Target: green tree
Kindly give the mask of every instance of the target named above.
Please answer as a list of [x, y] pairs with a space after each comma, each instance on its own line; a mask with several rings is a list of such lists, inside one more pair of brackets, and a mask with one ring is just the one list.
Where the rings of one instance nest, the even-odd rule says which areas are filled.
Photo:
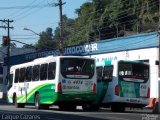
[[92, 22], [93, 18], [93, 14], [90, 13], [93, 12], [93, 3], [89, 2], [84, 3], [79, 9], [75, 9], [77, 10], [74, 12], [76, 12], [78, 16], [75, 20], [74, 33], [73, 31], [69, 40], [69, 45], [73, 45], [86, 42], [90, 39], [90, 36], [91, 38], [90, 33], [92, 32], [93, 20]]
[[[71, 27], [75, 29], [67, 35], [69, 36], [67, 42], [68, 45], [72, 45], [86, 42], [90, 40], [94, 41], [100, 38], [101, 40], [105, 39], [112, 38], [119, 36], [124, 36], [126, 31], [133, 32], [137, 33], [139, 31], [144, 32], [156, 25], [158, 22], [158, 0], [92, 0], [91, 2], [87, 2], [83, 4], [80, 8], [75, 11], [78, 16], [75, 20], [75, 25]], [[156, 30], [155, 27], [154, 30]]]
[[[81, 5], [80, 8], [76, 9], [75, 12], [77, 14], [77, 18], [73, 19], [68, 18], [66, 15], [63, 15], [63, 36], [64, 46], [67, 46], [81, 44], [90, 41], [102, 40], [119, 36], [124, 36], [126, 31], [127, 32], [144, 32], [150, 29], [156, 30], [157, 25], [158, 21], [158, 11], [159, 7], [158, 4], [159, 0], [90, 0], [90, 2], [87, 2]], [[47, 32], [43, 32], [41, 33], [41, 37], [38, 43], [40, 49], [41, 48], [47, 48], [43, 46], [47, 44], [49, 43], [47, 36], [52, 36], [50, 40], [54, 40], [54, 45], [52, 45], [52, 47], [54, 46], [56, 41], [57, 43], [60, 38], [60, 26], [59, 24], [54, 32], [54, 36], [47, 34]], [[152, 27], [154, 26], [155, 28]]]
[[51, 49], [56, 48], [56, 41], [54, 39], [52, 31], [52, 28], [47, 28], [46, 31], [41, 32], [40, 35], [40, 39], [39, 39], [37, 44], [34, 46], [38, 49]]
[[[74, 33], [75, 29], [75, 20], [67, 17], [68, 16], [64, 15], [62, 16], [63, 20], [63, 40], [64, 46], [68, 46], [69, 44], [69, 39], [73, 36], [70, 36]], [[57, 41], [57, 44], [59, 39], [60, 39], [60, 23], [59, 25], [56, 29], [55, 31], [54, 40]]]

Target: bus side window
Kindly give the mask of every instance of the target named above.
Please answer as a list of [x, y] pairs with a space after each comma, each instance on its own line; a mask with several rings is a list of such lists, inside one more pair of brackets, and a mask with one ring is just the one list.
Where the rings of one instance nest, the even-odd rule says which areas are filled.
[[56, 64], [55, 62], [51, 62], [53, 63], [49, 63], [48, 70], [48, 80], [51, 80], [55, 78]]
[[26, 69], [25, 68], [21, 68], [19, 72], [19, 76], [20, 74], [19, 78], [19, 82], [24, 82], [25, 78], [25, 73]]
[[31, 81], [32, 75], [32, 66], [30, 66], [26, 68], [26, 81], [29, 82]]
[[39, 71], [40, 65], [37, 65], [33, 66], [33, 72], [32, 81], [38, 81], [39, 79]]
[[102, 66], [100, 67], [96, 67], [97, 79], [97, 81], [101, 81], [102, 79], [102, 73], [103, 67]]
[[114, 66], [104, 66], [103, 75], [103, 80], [106, 81], [112, 81], [113, 67]]
[[46, 80], [47, 78], [47, 72], [48, 64], [41, 64], [40, 71], [40, 80]]
[[15, 72], [15, 78], [14, 83], [18, 83], [19, 79], [19, 69], [16, 69]]

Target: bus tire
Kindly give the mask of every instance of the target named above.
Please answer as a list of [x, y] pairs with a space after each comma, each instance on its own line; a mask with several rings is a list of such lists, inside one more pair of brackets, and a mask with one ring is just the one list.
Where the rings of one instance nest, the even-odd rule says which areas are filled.
[[71, 111], [75, 111], [76, 109], [76, 105], [74, 104], [69, 104], [71, 105], [67, 105], [66, 110]]
[[42, 106], [41, 104], [41, 108], [47, 110], [49, 110], [49, 106], [51, 106], [47, 104], [43, 104]]
[[35, 107], [37, 110], [40, 109], [44, 109], [48, 110], [49, 109], [49, 105], [47, 104], [40, 104], [40, 98], [38, 92], [35, 96]]
[[16, 94], [14, 92], [13, 97], [13, 104], [15, 104], [16, 100]]
[[114, 112], [124, 112], [125, 110], [125, 106], [118, 104], [112, 104], [111, 107], [111, 111]]
[[24, 108], [25, 104], [23, 103], [17, 103], [17, 99], [16, 95], [14, 95], [13, 100], [13, 102], [16, 108]]
[[99, 109], [99, 105], [97, 104], [86, 104], [82, 105], [83, 110], [86, 111], [98, 111]]
[[40, 100], [40, 99], [38, 92], [35, 96], [35, 108], [37, 109], [41, 109]]
[[60, 110], [69, 111], [75, 111], [76, 109], [76, 105], [75, 104], [71, 105], [73, 104], [60, 104], [59, 107]]
[[94, 104], [90, 106], [91, 110], [94, 111], [98, 111], [99, 109], [99, 105], [98, 104]]
[[84, 104], [83, 106], [82, 104], [82, 107], [84, 111], [88, 111], [89, 109], [89, 108], [88, 104]]

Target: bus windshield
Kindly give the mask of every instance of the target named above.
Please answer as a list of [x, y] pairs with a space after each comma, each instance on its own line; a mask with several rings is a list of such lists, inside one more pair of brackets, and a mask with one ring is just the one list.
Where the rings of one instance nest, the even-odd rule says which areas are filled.
[[80, 78], [88, 79], [93, 77], [95, 71], [94, 67], [95, 69], [95, 65], [94, 60], [87, 59], [75, 58], [61, 58], [60, 63], [61, 61], [61, 73], [64, 78], [73, 78], [82, 79]]
[[121, 62], [119, 62], [118, 67], [119, 67], [118, 70], [119, 77], [126, 81], [141, 82], [146, 82], [149, 78], [149, 66], [145, 64], [139, 63], [122, 62]]

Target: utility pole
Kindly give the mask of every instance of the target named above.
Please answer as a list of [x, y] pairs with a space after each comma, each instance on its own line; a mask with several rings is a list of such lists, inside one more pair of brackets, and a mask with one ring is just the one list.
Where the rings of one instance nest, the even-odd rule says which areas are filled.
[[158, 45], [159, 53], [158, 52], [159, 58], [158, 71], [158, 75], [160, 78], [160, 0], [159, 1], [159, 12], [158, 16], [159, 20], [158, 27], [158, 39], [159, 37], [158, 42], [159, 40], [158, 44], [159, 43]]
[[64, 32], [63, 27], [64, 29], [63, 24], [62, 10], [62, 7], [65, 3], [66, 5], [66, 2], [62, 3], [62, 0], [59, 0], [59, 3], [56, 3], [55, 6], [59, 6], [60, 22], [60, 37], [58, 41], [58, 45], [60, 53], [60, 55], [63, 55], [64, 51], [64, 49], [63, 46], [64, 48], [63, 43], [63, 30]]
[[13, 29], [13, 27], [10, 27], [10, 23], [14, 22], [13, 21], [13, 20], [6, 19], [8, 20], [0, 20], [1, 22], [6, 23], [6, 27], [4, 24], [4, 26], [0, 26], [0, 28], [1, 28], [7, 29], [7, 35], [8, 33], [7, 37], [8, 35], [8, 40], [7, 43], [8, 41], [7, 46], [8, 44], [7, 49], [7, 80], [5, 82], [6, 85], [9, 81], [10, 79], [10, 29]]

